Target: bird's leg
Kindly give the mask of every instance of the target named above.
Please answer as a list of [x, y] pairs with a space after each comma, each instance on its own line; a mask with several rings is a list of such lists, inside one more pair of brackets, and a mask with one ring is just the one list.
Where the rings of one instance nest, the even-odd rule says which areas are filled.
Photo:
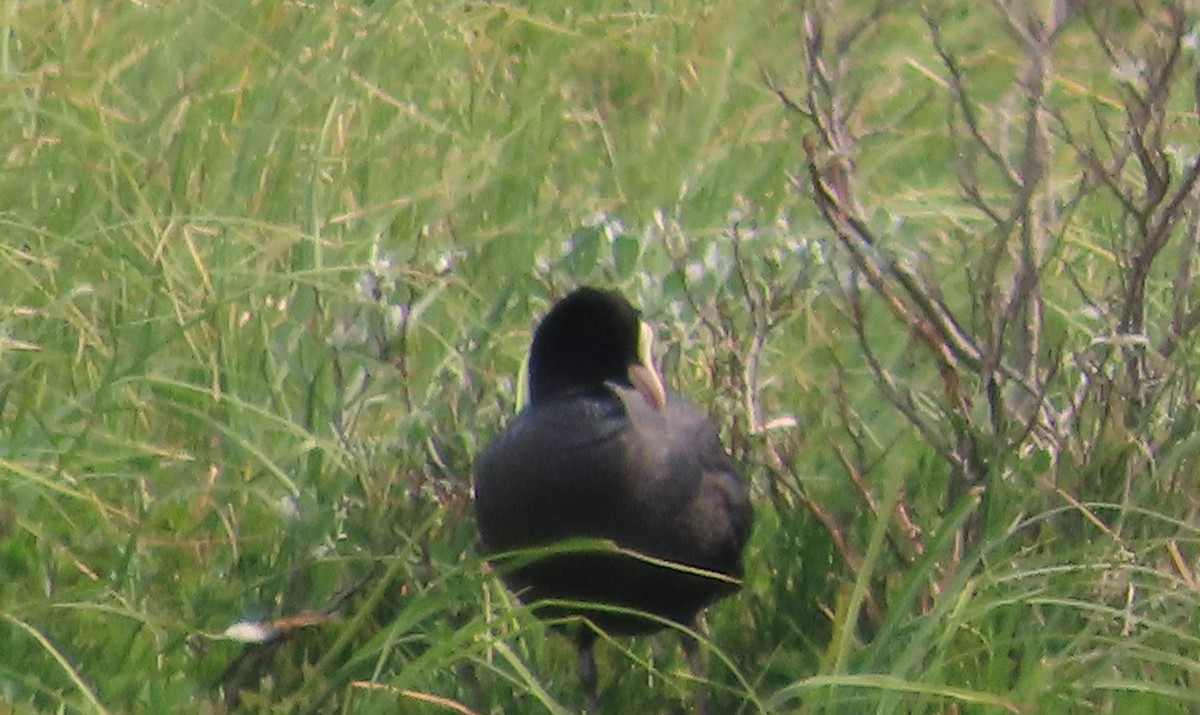
[[600, 710], [597, 692], [598, 677], [594, 654], [595, 633], [585, 624], [580, 624], [575, 643], [578, 661], [578, 677], [585, 697], [586, 711], [590, 715], [599, 715]]
[[[695, 715], [708, 715], [708, 704], [705, 690], [703, 686], [706, 681], [706, 671], [704, 654], [697, 639], [687, 632], [681, 632], [682, 646], [688, 666], [689, 671], [695, 682], [693, 686], [694, 710]], [[688, 625], [692, 631], [697, 631], [698, 625], [694, 622]]]

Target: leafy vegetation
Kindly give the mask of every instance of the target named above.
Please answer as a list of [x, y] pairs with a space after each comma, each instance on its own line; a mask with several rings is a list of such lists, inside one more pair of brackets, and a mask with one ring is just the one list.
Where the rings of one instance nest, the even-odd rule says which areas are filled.
[[601, 692], [608, 712], [678, 712], [702, 686], [719, 712], [1182, 713], [1196, 709], [1200, 668], [1196, 411], [1197, 73], [1197, 27], [1181, 3], [782, 3], [753, 0], [543, 3], [297, 2], [111, 3], [9, 2], [0, 19], [0, 473], [0, 712], [574, 712], [580, 707], [568, 644], [512, 601], [474, 552], [470, 501], [472, 458], [512, 411], [529, 328], [554, 297], [580, 282], [622, 288], [654, 323], [667, 380], [710, 408], [753, 486], [758, 512], [743, 592], [709, 611], [709, 683], [693, 683], [672, 636], [600, 643]]

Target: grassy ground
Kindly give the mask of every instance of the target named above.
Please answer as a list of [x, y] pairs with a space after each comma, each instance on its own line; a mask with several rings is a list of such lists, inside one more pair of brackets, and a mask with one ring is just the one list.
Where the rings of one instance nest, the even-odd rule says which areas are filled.
[[[955, 537], [979, 501], [946, 499], [951, 470], [880, 394], [838, 296], [847, 271], [809, 197], [796, 187], [809, 126], [771, 90], [803, 87], [802, 14], [792, 4], [753, 0], [543, 3], [9, 2], [0, 5], [0, 576], [0, 712], [221, 712], [233, 690], [246, 712], [571, 712], [579, 709], [570, 648], [514, 604], [474, 555], [469, 490], [472, 457], [511, 413], [527, 330], [556, 293], [582, 281], [622, 287], [656, 324], [668, 379], [711, 407], [754, 487], [759, 512], [743, 592], [710, 611], [710, 696], [717, 712], [940, 713], [1191, 712], [1197, 705], [1195, 465], [1194, 341], [1174, 354], [1176, 394], [1145, 419], [1156, 443], [1131, 434], [1112, 404], [1094, 407], [1090, 448], [1065, 456], [996, 453], [981, 541], [963, 551]], [[942, 280], [948, 304], [971, 312], [970, 264], [984, 250], [962, 240], [983, 222], [959, 197], [944, 107], [945, 76], [914, 9], [900, 8], [847, 55], [863, 137], [858, 162], [868, 217], [895, 230], [896, 250]], [[1047, 268], [1048, 321], [1064, 355], [1094, 336], [1075, 283], [1102, 295], [1121, 278], [1110, 241], [1112, 201], [1082, 204], [1070, 244]], [[685, 709], [693, 687], [673, 636], [599, 645], [607, 712], [669, 712]], [[986, 106], [1006, 108], [1018, 60], [996, 14], [949, 6], [943, 27]], [[1113, 69], [1075, 27], [1063, 44], [1054, 94], [1082, 117], [1111, 110]], [[878, 353], [897, 382], [918, 395], [936, 391], [937, 371], [877, 306]], [[221, 635], [232, 623], [275, 621], [288, 637], [252, 648]], [[922, 530], [919, 553], [893, 547], [898, 503]], [[1194, 157], [1198, 134], [1184, 95], [1170, 140]], [[1168, 311], [1175, 270], [1168, 262], [1150, 281], [1151, 310]], [[1108, 478], [1148, 443], [1146, 469], [1133, 483]], [[744, 295], [781, 295], [769, 331]], [[857, 496], [845, 465], [864, 465], [874, 511]], [[1049, 183], [1068, 187], [1080, 170], [1064, 152]], [[753, 349], [761, 362], [749, 387], [741, 355]], [[847, 565], [839, 536], [862, 558]], [[846, 25], [868, 4], [847, 3]]]

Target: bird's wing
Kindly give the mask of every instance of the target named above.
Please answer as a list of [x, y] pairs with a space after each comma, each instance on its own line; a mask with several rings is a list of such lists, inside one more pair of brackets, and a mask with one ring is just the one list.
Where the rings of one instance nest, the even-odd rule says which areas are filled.
[[588, 397], [554, 402], [524, 409], [482, 453], [477, 466], [475, 489], [477, 519], [481, 535], [489, 550], [507, 550], [561, 539], [592, 536], [606, 538], [603, 532], [614, 502], [620, 499], [625, 461], [621, 436], [627, 425], [620, 403], [613, 399]]
[[736, 472], [713, 424], [696, 406], [672, 392], [662, 410], [651, 407], [633, 390], [615, 388], [625, 406], [632, 428], [622, 436], [629, 466], [627, 472], [637, 478], [627, 486], [634, 497], [632, 508], [638, 511], [638, 517], [626, 517], [628, 521], [642, 524], [647, 529], [646, 540], [690, 563], [722, 571], [740, 572], [740, 553], [750, 534], [753, 514], [746, 485]]

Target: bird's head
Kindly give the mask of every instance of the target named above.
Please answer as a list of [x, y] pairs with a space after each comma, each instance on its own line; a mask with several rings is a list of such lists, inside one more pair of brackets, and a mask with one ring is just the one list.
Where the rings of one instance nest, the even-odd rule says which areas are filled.
[[651, 361], [652, 330], [642, 322], [636, 309], [619, 293], [584, 287], [577, 289], [555, 304], [534, 332], [528, 365], [530, 401], [535, 404], [564, 394], [601, 389], [609, 383], [636, 389], [653, 408], [658, 409], [665, 405], [666, 395], [661, 378]]

